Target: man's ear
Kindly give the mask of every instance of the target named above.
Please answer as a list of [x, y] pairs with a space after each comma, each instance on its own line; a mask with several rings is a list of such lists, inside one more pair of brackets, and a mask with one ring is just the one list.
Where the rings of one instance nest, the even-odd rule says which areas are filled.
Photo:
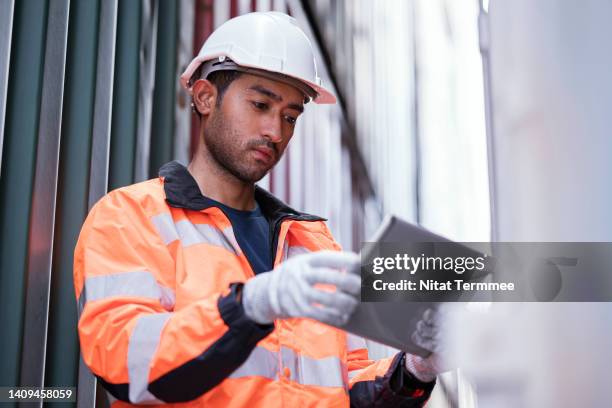
[[217, 96], [217, 90], [215, 86], [209, 81], [204, 79], [198, 79], [193, 85], [192, 89], [193, 101], [195, 108], [200, 114], [204, 115], [208, 115], [212, 110], [215, 105], [216, 100]]

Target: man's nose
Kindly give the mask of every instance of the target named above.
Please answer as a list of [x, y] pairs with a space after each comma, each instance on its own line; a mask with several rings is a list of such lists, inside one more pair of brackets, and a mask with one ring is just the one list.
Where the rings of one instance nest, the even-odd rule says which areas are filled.
[[274, 143], [278, 143], [283, 140], [282, 127], [282, 119], [279, 117], [274, 116], [274, 117], [271, 116], [264, 121], [262, 132], [264, 136]]

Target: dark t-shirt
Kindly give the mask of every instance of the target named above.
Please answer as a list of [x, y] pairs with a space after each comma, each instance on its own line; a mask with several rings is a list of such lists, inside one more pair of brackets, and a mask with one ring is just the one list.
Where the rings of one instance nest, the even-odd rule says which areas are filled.
[[272, 270], [271, 248], [269, 222], [262, 213], [258, 203], [255, 209], [251, 211], [239, 210], [229, 207], [215, 200], [205, 197], [215, 206], [221, 208], [230, 220], [237, 241], [252, 267], [255, 274]]

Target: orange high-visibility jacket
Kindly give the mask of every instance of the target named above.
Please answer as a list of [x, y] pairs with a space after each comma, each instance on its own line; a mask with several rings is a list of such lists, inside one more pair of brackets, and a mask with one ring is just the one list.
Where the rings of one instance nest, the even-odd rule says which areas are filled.
[[[369, 361], [364, 341], [342, 331], [309, 319], [276, 320], [273, 325], [259, 325], [247, 318], [237, 296], [240, 286], [254, 274], [234, 235], [231, 223], [221, 209], [207, 203], [187, 169], [173, 161], [161, 168], [160, 177], [113, 191], [98, 202], [85, 220], [75, 251], [74, 280], [79, 309], [78, 331], [83, 359], [108, 392], [114, 406], [147, 403], [176, 403], [181, 406], [214, 407], [291, 407], [404, 406], [423, 406], [434, 384], [424, 384], [403, 373], [399, 389], [391, 387], [391, 376], [401, 371], [399, 355], [392, 359]], [[262, 189], [256, 188], [256, 199], [273, 230], [274, 266], [299, 253], [322, 250], [339, 250], [323, 219], [293, 210]]]

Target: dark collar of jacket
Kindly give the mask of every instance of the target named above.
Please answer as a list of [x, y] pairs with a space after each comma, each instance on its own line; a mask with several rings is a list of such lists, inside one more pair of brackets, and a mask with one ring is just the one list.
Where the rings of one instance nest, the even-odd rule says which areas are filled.
[[[159, 176], [164, 178], [164, 189], [166, 197], [166, 201], [170, 206], [198, 211], [214, 206], [202, 194], [195, 180], [189, 172], [183, 165], [176, 161], [172, 161], [163, 165], [159, 171]], [[327, 220], [321, 217], [300, 212], [293, 209], [277, 198], [259, 186], [255, 186], [255, 199], [259, 205], [264, 215], [271, 222], [276, 222], [286, 218], [307, 221]]]

